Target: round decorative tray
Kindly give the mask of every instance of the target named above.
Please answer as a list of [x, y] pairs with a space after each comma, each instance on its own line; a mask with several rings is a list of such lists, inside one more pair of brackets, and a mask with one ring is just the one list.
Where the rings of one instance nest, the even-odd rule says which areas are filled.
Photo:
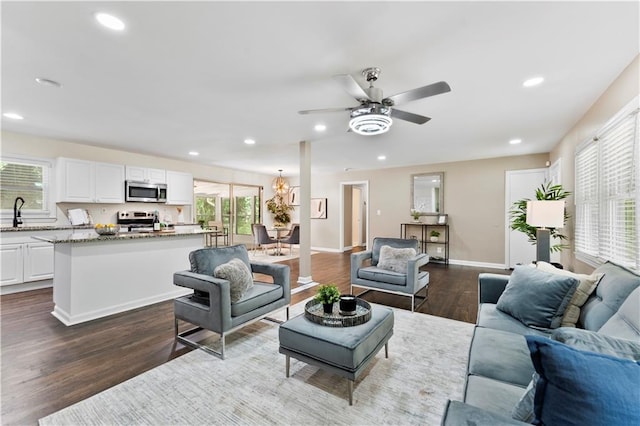
[[340, 313], [338, 301], [333, 304], [333, 312], [330, 314], [324, 313], [323, 306], [321, 303], [315, 300], [311, 300], [305, 304], [305, 317], [311, 321], [324, 326], [333, 327], [348, 327], [363, 324], [370, 320], [371, 316], [371, 307], [369, 303], [362, 299], [356, 298], [357, 304], [355, 314], [347, 315]]

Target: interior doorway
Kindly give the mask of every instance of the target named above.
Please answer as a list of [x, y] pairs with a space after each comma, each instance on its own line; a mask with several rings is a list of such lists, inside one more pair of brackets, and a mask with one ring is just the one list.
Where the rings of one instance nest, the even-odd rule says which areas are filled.
[[341, 183], [340, 236], [341, 236], [340, 247], [341, 251], [349, 250], [355, 247], [366, 247], [368, 242], [368, 181], [360, 181], [356, 182], [345, 182]]

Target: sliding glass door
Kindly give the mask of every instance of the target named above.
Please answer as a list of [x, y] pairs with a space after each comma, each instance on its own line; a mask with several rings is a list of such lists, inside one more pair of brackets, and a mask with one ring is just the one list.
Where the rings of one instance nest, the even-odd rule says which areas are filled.
[[194, 180], [194, 197], [196, 208], [196, 220], [205, 226], [212, 222], [221, 222], [229, 234], [229, 244], [252, 244], [253, 240], [251, 230], [251, 224], [261, 222], [262, 210], [261, 211], [262, 187], [258, 186], [235, 184], [227, 184]]

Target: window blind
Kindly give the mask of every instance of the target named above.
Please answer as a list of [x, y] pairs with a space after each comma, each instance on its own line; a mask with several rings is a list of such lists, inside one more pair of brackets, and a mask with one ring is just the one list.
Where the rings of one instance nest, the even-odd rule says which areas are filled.
[[12, 212], [16, 197], [22, 197], [25, 202], [22, 208], [23, 215], [27, 216], [30, 214], [44, 214], [49, 215], [51, 209], [49, 192], [50, 182], [50, 166], [48, 163], [18, 159], [2, 158], [0, 161], [0, 187], [1, 191], [0, 204], [2, 210]]
[[593, 258], [599, 261], [610, 260], [636, 270], [640, 270], [640, 254], [638, 232], [638, 182], [639, 178], [638, 159], [638, 107], [624, 110], [608, 123], [594, 139], [580, 146], [575, 157], [576, 180], [575, 189], [576, 214], [575, 218], [575, 245], [577, 255], [585, 255], [586, 259]]

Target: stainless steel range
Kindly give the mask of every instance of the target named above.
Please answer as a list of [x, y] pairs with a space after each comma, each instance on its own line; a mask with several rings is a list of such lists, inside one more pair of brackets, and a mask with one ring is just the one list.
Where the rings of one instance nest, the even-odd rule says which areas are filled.
[[142, 231], [153, 230], [154, 212], [136, 211], [119, 211], [117, 217], [117, 223], [120, 227], [121, 231], [138, 232]]

